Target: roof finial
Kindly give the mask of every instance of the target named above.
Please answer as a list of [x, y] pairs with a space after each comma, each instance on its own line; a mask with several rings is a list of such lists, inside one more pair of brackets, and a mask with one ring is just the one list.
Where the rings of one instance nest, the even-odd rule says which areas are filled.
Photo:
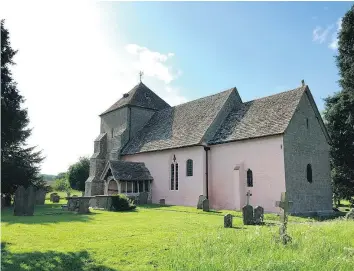
[[302, 87], [306, 86], [305, 85], [305, 81], [303, 80], [300, 82], [302, 83]]
[[142, 78], [144, 74], [141, 70], [139, 73], [140, 80], [140, 84], [142, 82]]

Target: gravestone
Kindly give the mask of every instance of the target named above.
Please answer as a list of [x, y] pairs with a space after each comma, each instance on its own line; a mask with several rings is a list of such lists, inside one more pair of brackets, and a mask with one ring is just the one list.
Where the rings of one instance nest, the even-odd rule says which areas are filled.
[[264, 216], [264, 208], [260, 206], [257, 206], [254, 210], [254, 224], [260, 225], [263, 224]]
[[56, 195], [59, 195], [56, 193], [51, 193], [50, 196], [50, 201], [54, 202], [53, 201], [53, 197]]
[[253, 207], [250, 205], [246, 205], [242, 208], [243, 220], [244, 225], [253, 225]]
[[349, 220], [350, 219], [354, 220], [354, 208], [353, 208], [346, 214], [345, 218]]
[[60, 199], [60, 196], [58, 195], [53, 195], [52, 200], [53, 203], [59, 203]]
[[203, 200], [202, 207], [204, 212], [209, 212], [209, 201], [207, 198]]
[[35, 188], [33, 186], [29, 186], [26, 190], [23, 186], [19, 186], [15, 193], [14, 216], [32, 216], [34, 212], [34, 209], [36, 198]]
[[202, 195], [200, 195], [198, 201], [197, 205], [197, 209], [202, 209], [203, 203], [203, 202], [206, 198], [206, 196]]
[[45, 203], [46, 191], [44, 189], [40, 189], [36, 191], [36, 205], [44, 205]]
[[139, 204], [147, 204], [148, 200], [148, 192], [140, 192], [139, 195]]
[[224, 228], [232, 228], [233, 216], [230, 214], [228, 214], [224, 216]]
[[26, 191], [24, 187], [23, 186], [19, 186], [16, 191], [15, 193], [14, 204], [14, 215], [17, 216], [21, 216], [25, 215], [25, 207], [24, 207], [26, 203]]
[[78, 197], [68, 197], [67, 208], [68, 211], [77, 211], [79, 207], [79, 202]]
[[159, 204], [161, 205], [165, 205], [165, 199], [160, 199]]
[[90, 213], [89, 208], [89, 202], [91, 198], [92, 197], [78, 197], [79, 204], [78, 211], [79, 214], [85, 214]]
[[280, 239], [281, 242], [285, 245], [290, 242], [291, 242], [292, 238], [287, 234], [287, 223], [288, 219], [287, 215], [288, 211], [291, 207], [293, 203], [292, 201], [288, 201], [286, 196], [286, 192], [282, 192], [281, 195], [281, 201], [277, 201], [276, 203], [276, 207], [280, 207], [282, 209], [280, 213], [280, 223], [281, 223], [279, 231]]

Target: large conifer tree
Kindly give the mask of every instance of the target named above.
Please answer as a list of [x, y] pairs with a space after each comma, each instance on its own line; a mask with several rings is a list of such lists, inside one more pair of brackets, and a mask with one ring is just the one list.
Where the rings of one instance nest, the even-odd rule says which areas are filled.
[[338, 55], [336, 58], [337, 65], [339, 69], [341, 91], [326, 99], [325, 111], [324, 115], [326, 120], [327, 127], [331, 137], [331, 155], [332, 177], [334, 192], [337, 198], [342, 198], [349, 199], [354, 196], [354, 4], [342, 19], [342, 28], [339, 34], [338, 51]]
[[40, 151], [34, 151], [35, 147], [26, 147], [26, 141], [32, 132], [28, 127], [29, 121], [27, 111], [21, 107], [24, 100], [17, 88], [17, 84], [12, 77], [10, 66], [15, 65], [13, 58], [17, 52], [11, 48], [8, 31], [4, 26], [4, 20], [1, 20], [1, 192], [6, 198], [6, 203], [8, 204], [17, 187], [20, 185], [28, 186], [30, 184], [37, 186], [43, 186], [43, 182], [39, 176], [40, 164], [43, 159]]

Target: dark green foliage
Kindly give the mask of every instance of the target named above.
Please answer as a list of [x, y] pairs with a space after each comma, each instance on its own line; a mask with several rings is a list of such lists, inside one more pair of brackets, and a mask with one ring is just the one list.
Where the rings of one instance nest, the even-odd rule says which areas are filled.
[[76, 163], [70, 166], [67, 175], [68, 173], [68, 178], [71, 188], [81, 191], [85, 191], [85, 183], [88, 178], [89, 174], [89, 169], [90, 163], [89, 158], [85, 157], [80, 157], [79, 161]]
[[70, 190], [70, 186], [68, 180], [65, 178], [61, 178], [63, 179], [56, 179], [54, 183], [53, 187], [55, 191], [61, 191], [63, 192], [68, 191]]
[[336, 93], [332, 96], [325, 99], [325, 109], [324, 116], [328, 131], [331, 137], [331, 155], [332, 179], [335, 198], [340, 198], [349, 199], [354, 196], [354, 6], [344, 16], [342, 22], [342, 28], [339, 34], [338, 50], [339, 54], [336, 58], [337, 65], [339, 69], [341, 92]]
[[45, 183], [39, 174], [40, 170], [40, 164], [43, 159], [40, 151], [35, 151], [35, 147], [26, 147], [26, 141], [32, 130], [28, 128], [29, 120], [27, 110], [22, 108], [24, 100], [23, 96], [18, 91], [16, 82], [13, 79], [10, 67], [14, 65], [13, 58], [17, 52], [12, 49], [10, 43], [8, 30], [4, 26], [4, 20], [1, 20], [1, 168], [1, 183], [2, 193], [9, 198], [13, 195], [16, 189], [19, 185], [28, 186], [32, 184], [37, 187], [43, 187]]
[[122, 194], [120, 194], [112, 196], [112, 207], [113, 211], [126, 211], [135, 209], [136, 207], [133, 203], [126, 195]]

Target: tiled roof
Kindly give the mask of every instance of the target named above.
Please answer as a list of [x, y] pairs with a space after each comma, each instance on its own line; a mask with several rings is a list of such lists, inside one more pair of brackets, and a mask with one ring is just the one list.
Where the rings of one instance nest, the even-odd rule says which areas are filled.
[[147, 124], [122, 150], [122, 155], [152, 151], [175, 148], [195, 145], [200, 143], [207, 130], [214, 120], [230, 95], [236, 89], [234, 88], [209, 96], [156, 112]]
[[160, 110], [171, 107], [168, 104], [151, 90], [147, 86], [142, 83], [140, 83], [127, 93], [123, 95], [124, 96], [100, 115], [102, 115], [122, 107], [129, 105], [137, 106], [156, 110]]
[[134, 162], [119, 160], [115, 161], [109, 161], [109, 165], [112, 172], [112, 174], [115, 180], [126, 181], [150, 180], [154, 180], [153, 179], [149, 171], [143, 162]]
[[288, 91], [244, 103], [242, 106], [231, 111], [213, 138], [209, 143], [214, 144], [222, 143], [226, 142], [272, 135], [284, 133], [288, 125], [307, 86], [304, 86]]

